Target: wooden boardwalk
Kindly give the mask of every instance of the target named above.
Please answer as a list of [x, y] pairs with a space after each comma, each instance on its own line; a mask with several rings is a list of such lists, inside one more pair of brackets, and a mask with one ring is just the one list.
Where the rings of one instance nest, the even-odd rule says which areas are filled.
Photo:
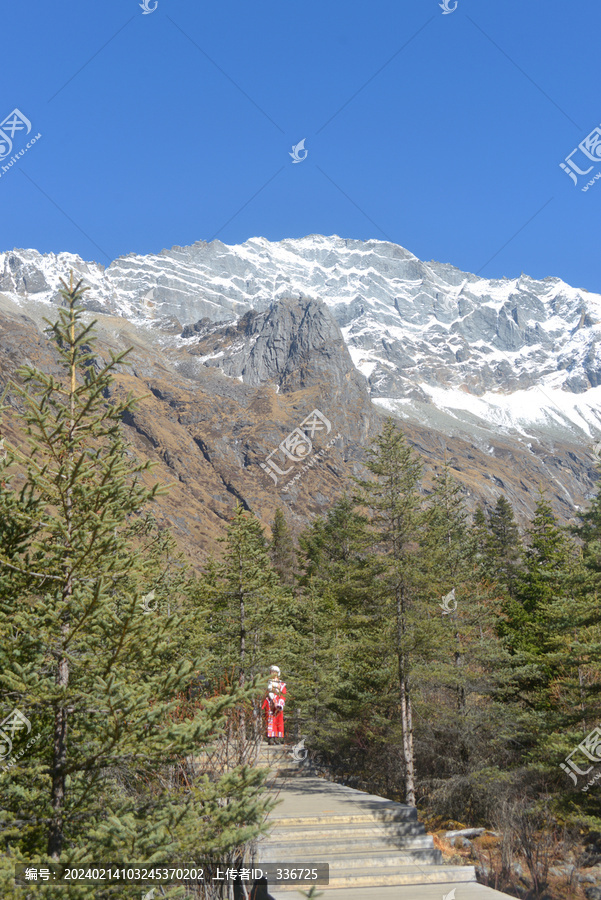
[[[270, 835], [259, 843], [258, 862], [291, 863], [306, 867], [310, 863], [329, 863], [330, 884], [317, 886], [318, 892], [324, 891], [324, 900], [439, 900], [500, 900], [508, 896], [477, 883], [474, 866], [450, 866], [443, 862], [440, 851], [434, 847], [432, 837], [426, 834], [414, 808], [305, 774], [303, 764], [294, 761], [290, 749], [263, 745], [258, 765], [268, 766], [273, 772], [270, 789], [280, 802], [267, 819], [273, 824]], [[264, 896], [278, 900], [291, 900], [298, 895], [298, 885], [275, 886]]]

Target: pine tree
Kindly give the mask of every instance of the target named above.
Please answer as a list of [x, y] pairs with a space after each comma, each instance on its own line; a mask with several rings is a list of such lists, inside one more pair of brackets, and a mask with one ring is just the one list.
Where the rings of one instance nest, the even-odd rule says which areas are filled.
[[301, 686], [306, 703], [313, 710], [311, 726], [322, 749], [340, 754], [362, 745], [367, 719], [371, 735], [378, 715], [376, 704], [382, 693], [385, 650], [377, 582], [378, 569], [371, 550], [372, 538], [367, 517], [357, 511], [349, 496], [342, 496], [332, 507], [325, 519], [319, 519], [301, 535], [299, 559], [299, 607], [295, 620], [295, 630], [299, 637], [299, 649], [312, 663], [311, 670], [305, 672], [311, 679]]
[[288, 670], [294, 673], [294, 701], [288, 705], [290, 715], [294, 715], [296, 723], [308, 740], [310, 749], [329, 749], [332, 721], [331, 704], [338, 678], [337, 660], [339, 649], [336, 630], [337, 612], [335, 602], [323, 585], [322, 580], [311, 577], [305, 582], [303, 587], [289, 607], [293, 639], [290, 643]]
[[221, 585], [226, 597], [225, 609], [228, 617], [235, 621], [234, 629], [235, 639], [232, 646], [237, 648], [241, 686], [266, 668], [271, 652], [271, 645], [280, 624], [277, 620], [277, 610], [284, 594], [280, 586], [277, 574], [271, 563], [268, 543], [264, 531], [257, 518], [237, 504], [228, 529], [225, 554], [220, 566]]
[[368, 452], [367, 467], [375, 477], [374, 481], [360, 480], [361, 501], [372, 510], [372, 520], [378, 545], [384, 550], [387, 562], [386, 590], [394, 619], [394, 643], [397, 665], [405, 772], [406, 802], [415, 806], [415, 760], [413, 742], [412, 697], [412, 661], [413, 639], [410, 617], [416, 594], [416, 575], [419, 544], [418, 532], [421, 514], [418, 487], [421, 471], [421, 462], [392, 418], [388, 418], [373, 447]]
[[[546, 784], [553, 780], [561, 790], [562, 777], [558, 763], [585, 735], [581, 733], [592, 710], [586, 710], [583, 677], [585, 669], [589, 675], [599, 671], [594, 649], [599, 647], [599, 612], [583, 590], [579, 552], [564, 528], [560, 527], [551, 507], [541, 493], [526, 538], [527, 547], [524, 556], [524, 568], [515, 581], [515, 599], [506, 603], [500, 630], [511, 652], [511, 679], [508, 683], [507, 699], [521, 704], [525, 712], [522, 745], [532, 770], [537, 771]], [[592, 698], [597, 690], [593, 687]]]
[[[565, 685], [563, 692], [565, 713], [563, 741], [559, 739], [554, 742], [557, 748], [556, 759], [565, 756], [565, 750], [572, 750], [601, 719], [601, 609], [599, 599], [601, 592], [601, 481], [592, 499], [589, 508], [579, 514], [581, 524], [569, 530], [581, 541], [581, 556], [571, 584], [572, 594], [568, 610], [561, 610], [565, 648], [564, 653], [569, 657], [571, 678], [571, 683]], [[595, 827], [601, 828], [598, 803], [593, 796], [587, 795], [583, 802], [580, 783], [573, 788], [589, 816], [594, 817]]]
[[273, 567], [278, 574], [282, 584], [290, 586], [294, 583], [294, 568], [295, 562], [293, 538], [282, 510], [278, 507], [275, 512], [270, 545], [270, 554]]
[[453, 648], [446, 658], [453, 658], [455, 671], [457, 710], [462, 715], [465, 707], [465, 687], [461, 673], [463, 662], [462, 642], [457, 614], [459, 602], [465, 603], [467, 595], [467, 583], [472, 576], [471, 549], [467, 527], [467, 514], [461, 486], [451, 477], [449, 468], [445, 465], [435, 481], [434, 491], [428, 499], [428, 506], [424, 518], [424, 528], [422, 564], [427, 596], [443, 600], [442, 607], [446, 604], [447, 609], [442, 608], [441, 623], [442, 629], [434, 640], [438, 651], [448, 642], [451, 630]]
[[549, 641], [553, 639], [549, 612], [550, 605], [559, 597], [566, 584], [568, 555], [566, 536], [559, 528], [554, 513], [542, 494], [537, 503], [534, 516], [526, 535], [527, 546], [524, 555], [524, 567], [514, 586], [515, 598], [508, 599], [504, 605], [504, 617], [499, 626], [499, 630], [513, 656], [514, 688], [518, 697], [530, 707], [539, 710], [549, 710], [549, 689], [553, 679], [553, 672], [548, 666]]
[[515, 586], [515, 582], [520, 570], [523, 549], [519, 531], [511, 505], [505, 496], [501, 494], [498, 498], [495, 506], [486, 517], [481, 507], [476, 510], [472, 530], [473, 551], [482, 576], [495, 583], [504, 591], [513, 597]]
[[515, 590], [515, 583], [520, 570], [522, 550], [519, 531], [511, 505], [504, 495], [500, 495], [494, 509], [489, 513], [488, 522], [488, 534], [485, 547], [485, 570], [487, 575], [495, 581], [513, 597]]
[[[424, 799], [458, 819], [464, 810], [467, 817], [479, 816], [490, 802], [490, 793], [499, 776], [490, 765], [490, 749], [493, 745], [500, 761], [506, 757], [499, 735], [499, 725], [505, 734], [512, 715], [493, 699], [499, 666], [503, 661], [503, 654], [495, 634], [498, 606], [488, 584], [481, 578], [479, 560], [473, 554], [477, 541], [469, 527], [464, 490], [453, 478], [446, 464], [435, 480], [433, 492], [428, 496], [423, 525], [420, 592], [422, 596], [421, 612], [414, 666], [416, 686], [414, 698], [419, 723], [416, 729], [417, 757]], [[482, 514], [476, 521], [478, 528], [486, 525]], [[488, 787], [482, 791], [482, 779]]]
[[533, 519], [527, 533], [527, 546], [524, 556], [524, 569], [517, 577], [514, 584], [515, 602], [506, 605], [510, 615], [511, 646], [528, 650], [535, 654], [541, 649], [540, 641], [544, 639], [549, 604], [565, 591], [569, 575], [570, 561], [575, 555], [575, 550], [571, 545], [566, 531], [559, 526], [555, 514], [541, 492], [537, 502]]
[[[213, 662], [211, 676], [215, 681], [224, 671], [235, 671], [240, 688], [258, 680], [266, 686], [269, 666], [277, 664], [281, 668], [284, 681], [288, 676], [286, 667], [290, 660], [294, 644], [293, 617], [291, 613], [292, 598], [280, 584], [278, 575], [271, 563], [269, 546], [262, 527], [257, 518], [238, 504], [228, 527], [227, 537], [223, 539], [225, 550], [222, 560], [209, 560], [206, 574], [199, 585], [199, 608], [211, 622], [207, 635]], [[256, 692], [252, 702], [253, 733], [259, 738], [259, 716], [260, 696]], [[249, 709], [247, 704], [240, 708], [240, 734], [246, 734]]]
[[475, 559], [479, 562], [484, 559], [486, 547], [487, 531], [487, 520], [482, 506], [478, 505], [473, 516], [472, 529], [472, 539]]
[[462, 487], [453, 479], [446, 464], [435, 480], [434, 489], [429, 498], [424, 523], [427, 534], [427, 552], [424, 559], [425, 568], [437, 576], [439, 582], [438, 589], [444, 591], [461, 579], [472, 569], [471, 558], [471, 547], [468, 541], [467, 515]]
[[575, 579], [574, 590], [578, 602], [573, 611], [573, 627], [580, 637], [577, 659], [579, 659], [578, 676], [583, 723], [596, 721], [600, 718], [601, 676], [601, 617], [599, 599], [601, 592], [601, 481], [588, 509], [580, 514], [581, 524], [572, 530], [582, 543], [582, 566], [578, 571]]
[[[92, 327], [79, 304], [85, 289], [72, 281], [60, 291], [66, 304], [49, 330], [63, 374], [60, 378], [26, 365], [19, 372], [20, 382], [11, 388], [26, 410], [21, 414], [30, 452], [12, 448], [0, 484], [0, 684], [4, 713], [16, 710], [38, 738], [25, 748], [20, 733], [0, 775], [3, 813], [0, 822], [3, 845], [11, 855], [0, 859], [0, 881], [4, 898], [25, 896], [13, 883], [12, 865], [22, 860], [73, 862], [190, 861], [211, 850], [226, 852], [259, 833], [267, 802], [259, 798], [264, 775], [244, 769], [214, 783], [182, 784], [177, 779], [186, 758], [221, 729], [225, 712], [249, 691], [205, 702], [192, 718], [176, 722], [179, 699], [201, 663], [177, 653], [178, 629], [190, 621], [183, 596], [176, 623], [177, 598], [168, 594], [179, 587], [179, 574], [169, 575], [169, 539], [160, 533], [144, 509], [158, 493], [158, 485], [146, 487], [148, 465], [137, 464], [124, 443], [121, 423], [136, 401], [111, 392], [114, 376], [125, 363], [126, 352], [99, 364]], [[112, 889], [94, 885], [95, 900], [108, 900]], [[69, 897], [88, 898], [90, 888], [69, 888]], [[46, 887], [47, 898], [64, 897], [64, 888]], [[139, 896], [139, 888], [123, 887], [121, 897]], [[181, 893], [179, 889], [167, 888], [167, 897]]]

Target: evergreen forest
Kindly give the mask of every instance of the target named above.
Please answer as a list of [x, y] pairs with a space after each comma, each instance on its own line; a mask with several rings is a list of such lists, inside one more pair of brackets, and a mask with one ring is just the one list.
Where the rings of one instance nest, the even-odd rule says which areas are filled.
[[[293, 535], [282, 508], [268, 530], [241, 504], [234, 508], [220, 552], [193, 569], [153, 516], [153, 501], [167, 486], [157, 485], [147, 464], [141, 465], [124, 439], [122, 422], [137, 400], [114, 389], [114, 374], [127, 365], [127, 352], [100, 364], [94, 350], [94, 326], [80, 304], [84, 288], [72, 281], [62, 289], [63, 305], [47, 332], [63, 371], [61, 380], [27, 364], [5, 391], [3, 405], [19, 418], [27, 445], [7, 446], [0, 462], [0, 803], [0, 896], [6, 900], [26, 900], [43, 891], [15, 884], [14, 866], [30, 862], [84, 866], [99, 860], [165, 865], [197, 859], [239, 860], [262, 832], [272, 803], [265, 790], [266, 775], [254, 762], [270, 665], [277, 664], [287, 685], [286, 734], [289, 744], [303, 741], [315, 770], [342, 783], [416, 807], [429, 830], [482, 826], [498, 835], [500, 851], [480, 860], [497, 889], [512, 892], [511, 851], [517, 846], [536, 874], [545, 847], [566, 848], [601, 833], [601, 807], [594, 777], [601, 759], [601, 489], [573, 527], [562, 526], [541, 490], [531, 522], [520, 529], [505, 495], [489, 509], [468, 510], [466, 493], [447, 465], [429, 482], [424, 464], [405, 437], [399, 420], [386, 419], [365, 460], [365, 474], [299, 535]], [[48, 886], [42, 888], [46, 899], [107, 900], [142, 896], [139, 886]], [[167, 885], [156, 897], [205, 897], [179, 885]], [[545, 875], [533, 878], [532, 896], [545, 897]]]

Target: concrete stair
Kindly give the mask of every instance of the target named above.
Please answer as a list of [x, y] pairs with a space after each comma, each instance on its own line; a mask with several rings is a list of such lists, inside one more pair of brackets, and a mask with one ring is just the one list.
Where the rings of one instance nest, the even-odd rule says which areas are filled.
[[[456, 885], [477, 882], [473, 866], [451, 866], [443, 864], [441, 854], [417, 818], [416, 809], [321, 779], [306, 773], [306, 765], [293, 759], [290, 748], [263, 745], [260, 750], [258, 765], [271, 769], [271, 788], [283, 802], [270, 814], [269, 821], [273, 823], [271, 833], [258, 844], [257, 862], [295, 864], [306, 867], [311, 863], [329, 863], [330, 884], [317, 886], [318, 891], [332, 891], [341, 898], [348, 891], [358, 900], [363, 889], [389, 888], [393, 886], [430, 885], [450, 886], [448, 891], [440, 890], [440, 899]], [[299, 885], [279, 885], [270, 888], [270, 896], [275, 899], [299, 890]]]
[[[447, 895], [454, 900], [506, 900], [508, 896], [476, 882], [474, 866], [452, 866], [445, 864], [413, 808], [316, 777], [308, 763], [294, 759], [291, 746], [263, 744], [259, 748], [256, 765], [269, 771], [267, 789], [280, 804], [269, 814], [270, 833], [259, 842], [255, 863], [277, 863], [308, 868], [308, 864], [327, 863], [329, 867], [329, 885], [316, 885], [318, 893], [326, 892], [327, 900], [447, 900]], [[274, 885], [256, 895], [257, 900], [289, 900], [310, 889], [306, 884]], [[202, 752], [196, 760], [200, 770], [205, 765]]]
[[304, 765], [303, 761], [294, 760], [291, 747], [284, 745], [269, 745], [262, 743], [260, 747], [256, 763], [257, 767], [270, 769], [273, 777], [285, 777], [294, 776], [301, 773], [304, 769]]

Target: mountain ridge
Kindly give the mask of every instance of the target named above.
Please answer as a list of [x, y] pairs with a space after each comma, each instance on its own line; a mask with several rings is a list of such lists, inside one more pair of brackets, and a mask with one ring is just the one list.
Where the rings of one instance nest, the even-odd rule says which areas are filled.
[[[222, 435], [211, 451], [210, 440], [184, 429], [180, 438], [199, 459], [194, 476], [188, 475], [169, 434], [149, 438], [153, 423], [130, 423], [140, 446], [192, 483], [209, 461], [230, 498], [242, 498], [249, 508], [269, 509], [265, 474], [257, 470], [260, 454], [268, 455], [315, 408], [334, 420], [342, 439], [305, 478], [306, 484], [286, 502], [297, 505], [299, 521], [328, 507], [320, 477], [328, 472], [329, 492], [340, 493], [350, 475], [360, 473], [364, 448], [373, 440], [384, 413], [398, 416], [413, 443], [437, 467], [445, 455], [473, 502], [491, 504], [502, 489], [510, 496], [522, 521], [531, 510], [539, 482], [549, 489], [559, 515], [569, 520], [591, 494], [596, 476], [592, 445], [601, 435], [601, 296], [571, 287], [555, 277], [486, 280], [444, 263], [424, 263], [404, 248], [382, 241], [361, 241], [316, 235], [274, 243], [258, 237], [232, 248], [218, 241], [171, 248], [153, 256], [122, 256], [106, 268], [68, 253], [43, 255], [33, 250], [0, 253], [0, 309], [13, 321], [26, 318], [36, 325], [30, 346], [38, 346], [42, 320], [58, 301], [59, 280], [72, 269], [91, 289], [84, 304], [99, 321], [105, 345], [123, 346], [125, 335], [145, 349], [134, 355], [134, 375], [144, 388], [160, 385], [154, 399], [168, 418], [185, 396], [210, 392], [198, 402], [214, 436], [221, 427]], [[250, 411], [245, 433], [253, 438], [238, 457], [230, 445], [243, 440], [227, 420], [228, 408]], [[223, 406], [209, 413], [203, 406], [212, 399]], [[264, 482], [256, 490], [248, 471]]]
[[[146, 256], [131, 254], [119, 258], [106, 268], [68, 254], [44, 255], [34, 251], [12, 251], [0, 254], [0, 289], [17, 301], [24, 292], [46, 303], [57, 298], [59, 270], [71, 266], [93, 286], [92, 309], [170, 332], [206, 318], [213, 322], [236, 319], [252, 309], [263, 312], [275, 301], [288, 298], [320, 298], [330, 307], [358, 370], [367, 378], [372, 397], [397, 414], [406, 415], [405, 399], [432, 404], [452, 414], [461, 428], [465, 396], [458, 403], [457, 390], [475, 399], [468, 412], [483, 424], [490, 418], [481, 412], [488, 407], [496, 426], [524, 433], [523, 422], [537, 423], [542, 409], [549, 427], [559, 411], [562, 426], [580, 440], [596, 438], [601, 428], [600, 397], [588, 391], [601, 385], [601, 296], [572, 287], [553, 275], [539, 281], [523, 275], [516, 279], [488, 280], [445, 263], [424, 263], [408, 250], [384, 241], [361, 241], [316, 235], [274, 243], [255, 237], [238, 246], [202, 242]], [[518, 395], [514, 404], [502, 400], [518, 391], [535, 391], [528, 396]]]

